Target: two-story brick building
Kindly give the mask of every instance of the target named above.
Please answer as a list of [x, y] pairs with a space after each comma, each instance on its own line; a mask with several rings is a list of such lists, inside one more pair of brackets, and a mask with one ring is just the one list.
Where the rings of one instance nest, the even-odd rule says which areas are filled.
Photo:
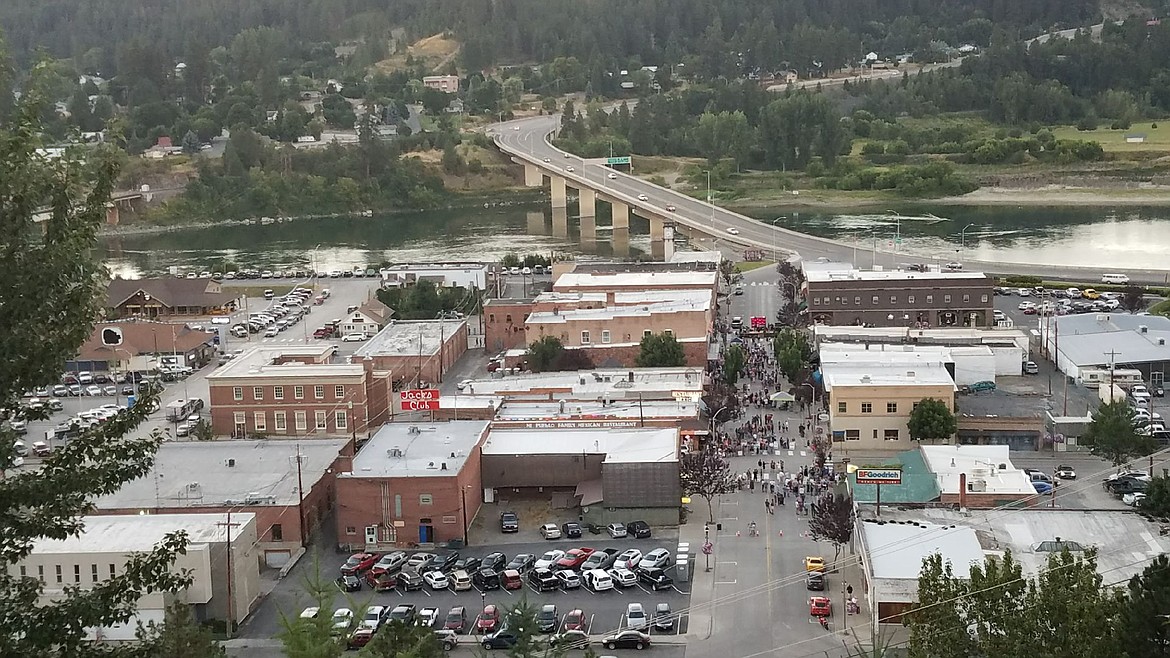
[[453, 320], [435, 320], [401, 321], [391, 323], [361, 346], [349, 360], [354, 363], [393, 373], [393, 378], [408, 389], [424, 382], [429, 384], [442, 382], [444, 374], [468, 349], [469, 333], [467, 322], [463, 319]]
[[207, 376], [213, 433], [239, 438], [253, 436], [321, 437], [366, 435], [371, 427], [385, 422], [389, 417], [391, 386], [391, 372], [376, 369], [372, 363], [332, 363], [333, 345], [255, 347]]
[[482, 420], [464, 420], [425, 424], [396, 423], [384, 425], [354, 458], [352, 470], [337, 474], [337, 533], [339, 546], [346, 550], [382, 550], [414, 544], [427, 545], [467, 539], [468, 527], [479, 511], [484, 494], [480, 474], [480, 448], [488, 432], [489, 422]]
[[977, 272], [903, 271], [861, 271], [848, 264], [809, 263], [805, 268], [807, 281], [804, 293], [808, 311], [813, 322], [818, 324], [911, 327], [960, 327], [987, 326], [993, 323], [993, 280], [989, 275]]

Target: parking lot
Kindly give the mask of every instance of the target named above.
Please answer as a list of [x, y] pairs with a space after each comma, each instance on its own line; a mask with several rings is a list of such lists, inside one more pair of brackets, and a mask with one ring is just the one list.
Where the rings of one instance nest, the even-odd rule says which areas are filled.
[[[414, 605], [417, 611], [427, 608], [437, 608], [440, 625], [451, 607], [462, 606], [466, 611], [469, 630], [475, 628], [478, 616], [486, 605], [498, 605], [505, 611], [525, 600], [538, 611], [545, 604], [557, 605], [558, 630], [562, 628], [564, 616], [574, 610], [584, 611], [589, 634], [596, 638], [626, 626], [625, 613], [629, 603], [640, 603], [651, 618], [658, 603], [667, 603], [678, 618], [671, 632], [648, 630], [652, 636], [687, 634], [688, 628], [689, 582], [679, 582], [672, 566], [667, 572], [676, 580], [671, 589], [651, 591], [644, 583], [597, 593], [585, 588], [539, 592], [531, 586], [526, 573], [522, 575], [523, 587], [516, 590], [495, 589], [483, 591], [473, 586], [470, 590], [455, 592], [450, 589], [434, 590], [424, 585], [422, 590], [407, 592], [396, 590], [376, 592], [367, 587], [349, 595], [357, 606], [372, 605], [393, 606], [405, 603]], [[472, 547], [459, 551], [460, 557], [482, 557], [497, 550], [505, 553], [509, 559], [518, 554], [529, 553], [539, 558], [545, 552], [586, 546], [597, 549], [613, 548], [619, 551], [634, 547], [644, 554], [656, 548], [665, 548], [674, 554], [674, 540], [618, 540], [583, 538], [582, 539]], [[276, 610], [271, 600], [254, 613], [242, 630], [244, 637], [270, 637], [277, 631]], [[323, 558], [321, 566], [323, 576], [336, 577], [347, 556], [336, 555]], [[284, 614], [297, 614], [301, 608], [311, 605], [303, 594], [297, 600], [298, 609], [284, 609]], [[339, 592], [334, 607], [349, 606]], [[450, 551], [439, 549], [431, 552], [444, 554]], [[300, 584], [294, 581], [293, 586], [300, 590]], [[289, 583], [287, 578], [279, 588]]]

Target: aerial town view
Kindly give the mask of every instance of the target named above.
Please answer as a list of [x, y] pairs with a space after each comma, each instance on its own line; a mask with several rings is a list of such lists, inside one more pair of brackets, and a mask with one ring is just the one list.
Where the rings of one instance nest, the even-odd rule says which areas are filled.
[[998, 0], [567, 2], [488, 0], [5, 0], [0, 10], [0, 480], [0, 657], [285, 658], [622, 657], [645, 651], [662, 658], [1143, 658], [1170, 655], [1170, 440], [1164, 391], [1170, 362], [1170, 68], [1170, 1]]

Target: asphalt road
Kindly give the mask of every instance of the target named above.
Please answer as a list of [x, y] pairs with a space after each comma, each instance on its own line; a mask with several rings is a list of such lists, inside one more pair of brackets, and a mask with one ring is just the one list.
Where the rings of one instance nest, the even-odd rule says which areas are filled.
[[[586, 164], [581, 158], [555, 148], [546, 139], [559, 128], [560, 118], [560, 114], [518, 119], [489, 126], [498, 147], [518, 162], [538, 165], [546, 174], [564, 177], [571, 187], [585, 186], [630, 205], [636, 214], [666, 218], [687, 229], [708, 234], [724, 242], [768, 251], [778, 249], [798, 254], [804, 259], [827, 258], [839, 261], [863, 263], [872, 262], [881, 263], [928, 262], [930, 257], [897, 253], [804, 234], [744, 216], [602, 165]], [[1101, 269], [1075, 266], [1055, 267], [1026, 264], [964, 260], [965, 269], [996, 274], [1034, 275], [1076, 281], [1098, 281], [1102, 273]], [[1165, 279], [1165, 271], [1146, 269], [1129, 269], [1115, 272], [1128, 274], [1133, 282], [1162, 283]], [[666, 208], [671, 205], [676, 206], [673, 212]], [[638, 200], [644, 194], [646, 201]]]

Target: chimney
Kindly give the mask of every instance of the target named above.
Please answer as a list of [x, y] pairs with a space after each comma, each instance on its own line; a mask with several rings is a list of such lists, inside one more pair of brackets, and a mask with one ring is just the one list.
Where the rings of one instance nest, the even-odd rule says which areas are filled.
[[966, 473], [959, 473], [959, 505], [960, 511], [966, 511], [966, 500], [967, 480]]

